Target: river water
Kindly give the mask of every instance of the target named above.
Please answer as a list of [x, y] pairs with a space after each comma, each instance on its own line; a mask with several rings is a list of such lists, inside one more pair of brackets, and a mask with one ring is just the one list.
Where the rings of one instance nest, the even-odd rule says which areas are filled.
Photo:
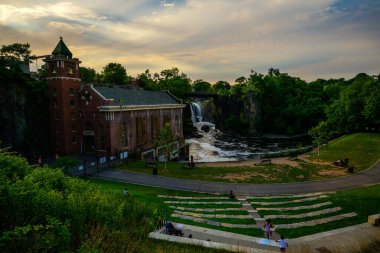
[[[253, 138], [233, 133], [224, 133], [216, 129], [213, 123], [203, 121], [202, 113], [202, 109], [199, 103], [192, 103], [191, 106], [193, 126], [197, 127], [200, 138], [194, 138], [186, 139], [186, 141], [189, 145], [189, 155], [193, 156], [195, 162], [210, 162], [233, 161], [245, 160], [259, 158], [266, 156], [276, 155], [285, 151], [296, 148], [299, 144], [293, 141], [284, 141], [278, 142], [268, 139], [262, 140], [264, 139]], [[205, 125], [207, 129], [211, 129], [207, 132], [203, 131]]]

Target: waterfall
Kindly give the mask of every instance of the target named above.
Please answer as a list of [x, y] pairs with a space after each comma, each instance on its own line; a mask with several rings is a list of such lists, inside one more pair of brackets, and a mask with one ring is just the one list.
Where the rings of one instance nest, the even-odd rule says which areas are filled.
[[202, 117], [202, 111], [201, 107], [199, 103], [192, 102], [190, 105], [191, 111], [191, 116], [194, 127], [197, 122], [201, 122], [203, 118]]
[[211, 128], [214, 129], [215, 127], [215, 125], [209, 122], [201, 121], [203, 120], [201, 104], [200, 103], [192, 102], [190, 104], [191, 113], [191, 117], [193, 124], [193, 126], [197, 128], [199, 131], [203, 131], [205, 129], [202, 127], [207, 126], [209, 130]]

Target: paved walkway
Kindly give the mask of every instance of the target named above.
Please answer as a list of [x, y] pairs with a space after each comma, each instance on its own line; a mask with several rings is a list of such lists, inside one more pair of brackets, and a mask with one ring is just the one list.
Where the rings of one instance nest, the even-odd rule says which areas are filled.
[[276, 194], [294, 194], [320, 192], [327, 192], [355, 188], [380, 183], [380, 160], [374, 166], [362, 172], [351, 175], [333, 179], [319, 181], [279, 184], [253, 184], [231, 183], [223, 183], [200, 181], [163, 177], [145, 174], [135, 173], [110, 169], [104, 170], [90, 177], [104, 179], [137, 184], [166, 188], [199, 192], [216, 193], [228, 193], [232, 190], [237, 194], [249, 194], [253, 195]]
[[[224, 249], [237, 252], [262, 253], [270, 253], [279, 252], [279, 244], [273, 240], [270, 240], [227, 232], [189, 225], [182, 224], [181, 230], [184, 232], [184, 237], [172, 236], [166, 235], [161, 231], [149, 233], [149, 236], [153, 238], [188, 244], [200, 245], [206, 247]], [[310, 252], [310, 253], [359, 251], [362, 247], [367, 245], [380, 237], [380, 228], [366, 223], [321, 233], [293, 239], [287, 239], [289, 246], [287, 252], [299, 253]], [[192, 234], [192, 239], [188, 238], [189, 234]]]

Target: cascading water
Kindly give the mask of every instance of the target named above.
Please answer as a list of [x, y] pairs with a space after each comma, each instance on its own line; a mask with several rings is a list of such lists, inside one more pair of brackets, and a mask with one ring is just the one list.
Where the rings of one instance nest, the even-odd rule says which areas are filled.
[[281, 145], [278, 143], [259, 142], [248, 137], [230, 133], [223, 133], [216, 129], [215, 130], [215, 125], [209, 122], [203, 121], [204, 118], [202, 114], [202, 105], [198, 102], [192, 102], [190, 105], [192, 122], [194, 127], [198, 128], [198, 138], [192, 138], [185, 140], [189, 145], [189, 154], [192, 155], [196, 162], [216, 162], [233, 161], [253, 159], [265, 155], [272, 154], [274, 155], [289, 149], [293, 145]]
[[193, 102], [191, 103], [190, 104], [191, 113], [191, 117], [193, 124], [193, 126], [197, 128], [199, 132], [200, 131], [204, 131], [203, 130], [207, 128], [207, 130], [214, 129], [215, 127], [215, 125], [209, 122], [203, 121], [202, 110], [201, 104], [197, 102]]
[[196, 122], [198, 122], [202, 121], [202, 112], [201, 107], [199, 103], [192, 102], [190, 105], [192, 116], [192, 121], [194, 126]]

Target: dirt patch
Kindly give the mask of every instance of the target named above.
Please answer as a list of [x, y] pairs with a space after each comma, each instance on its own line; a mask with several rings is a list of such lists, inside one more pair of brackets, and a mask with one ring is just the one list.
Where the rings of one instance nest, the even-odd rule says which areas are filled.
[[271, 159], [272, 163], [275, 164], [284, 165], [288, 165], [292, 167], [298, 168], [302, 168], [298, 162], [296, 161], [287, 160], [289, 159], [284, 157], [278, 157], [280, 158], [275, 158]]
[[274, 176], [263, 173], [253, 172], [244, 172], [240, 173], [228, 173], [224, 175], [213, 177], [216, 179], [221, 179], [226, 180], [230, 182], [236, 183], [237, 182], [242, 182], [247, 181], [252, 178], [255, 177], [255, 178], [259, 177], [269, 181], [270, 181], [276, 178]]
[[318, 171], [318, 175], [325, 177], [336, 177], [343, 176], [347, 174], [346, 170], [342, 169], [332, 169], [330, 170], [323, 170], [319, 172]]
[[314, 160], [310, 158], [310, 154], [303, 154], [298, 156], [298, 159], [306, 162], [309, 163], [320, 165], [331, 165], [332, 163], [333, 162], [322, 161]]
[[[206, 163], [202, 163], [196, 165], [199, 167], [253, 167], [256, 165], [254, 164], [259, 164], [261, 160], [259, 159], [254, 159], [250, 160], [243, 161], [229, 162], [224, 162]], [[292, 167], [301, 168], [302, 168], [297, 161], [291, 161], [289, 160], [285, 157], [279, 157], [277, 158], [271, 158], [271, 162], [274, 164], [283, 165], [288, 165]]]

